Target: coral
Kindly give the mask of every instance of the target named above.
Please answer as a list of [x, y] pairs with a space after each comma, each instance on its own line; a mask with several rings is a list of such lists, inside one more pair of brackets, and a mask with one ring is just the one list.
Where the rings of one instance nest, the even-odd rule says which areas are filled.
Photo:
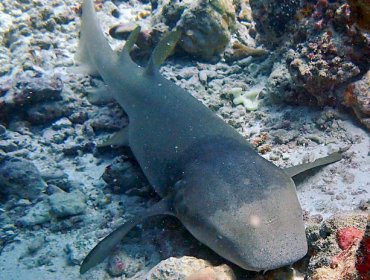
[[319, 229], [314, 231], [308, 229], [308, 240], [312, 240], [309, 244], [309, 255], [311, 256], [308, 269], [307, 279], [318, 280], [347, 279], [345, 280], [359, 279], [358, 261], [358, 255], [361, 239], [363, 238], [367, 222], [368, 216], [363, 214], [340, 214], [332, 217], [325, 221]]
[[[295, 101], [295, 103], [305, 103], [309, 101], [315, 101], [319, 106], [330, 105], [337, 105], [343, 102], [344, 90], [348, 84], [367, 72], [370, 66], [370, 36], [364, 27], [369, 17], [364, 15], [368, 13], [369, 1], [352, 1], [340, 0], [336, 1], [320, 0], [309, 0], [301, 1], [301, 4], [292, 3], [292, 7], [289, 8], [290, 18], [284, 21], [284, 17], [278, 17], [285, 6], [280, 1], [275, 4], [264, 1], [255, 0], [251, 2], [254, 17], [261, 41], [268, 46], [271, 41], [273, 45], [281, 47], [280, 51], [285, 52], [286, 48], [290, 48], [285, 57], [290, 77], [284, 80], [286, 90], [282, 91], [274, 90], [267, 90], [277, 100]], [[352, 107], [363, 123], [367, 122], [363, 112], [357, 108], [365, 108], [356, 101], [346, 105]], [[271, 9], [277, 5], [281, 5], [280, 9]], [[347, 91], [351, 93], [351, 87]], [[362, 97], [367, 95], [363, 92]], [[356, 99], [351, 97], [350, 101]]]
[[261, 146], [263, 144], [269, 139], [269, 136], [267, 132], [263, 132], [259, 135], [258, 135], [251, 140], [251, 142], [252, 146], [257, 147]]
[[358, 66], [344, 56], [339, 55], [338, 50], [340, 47], [333, 36], [332, 32], [327, 31], [312, 39], [307, 43], [299, 45], [296, 51], [291, 51], [288, 55], [287, 61], [289, 65], [289, 70], [296, 88], [302, 88], [308, 93], [315, 97], [320, 105], [329, 104], [333, 105], [337, 103], [338, 96], [335, 90], [338, 86], [350, 80], [360, 74], [361, 70]]
[[297, 11], [300, 6], [300, 0], [283, 0], [279, 1], [269, 0], [250, 0], [250, 4], [252, 11], [253, 18], [256, 23], [256, 28], [262, 38], [261, 37], [262, 42], [268, 45], [273, 45], [278, 42], [281, 42], [285, 34], [289, 31], [292, 20]]
[[243, 93], [243, 89], [239, 87], [233, 88], [230, 91], [230, 95], [231, 93], [234, 97], [233, 102], [235, 105], [241, 104], [249, 111], [253, 111], [257, 110], [259, 105], [259, 101], [258, 99], [259, 95], [264, 88], [264, 84], [259, 84], [244, 92]]

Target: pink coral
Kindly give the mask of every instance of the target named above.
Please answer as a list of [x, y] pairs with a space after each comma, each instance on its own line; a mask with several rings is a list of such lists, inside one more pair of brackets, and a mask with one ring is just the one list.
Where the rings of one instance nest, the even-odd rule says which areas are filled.
[[354, 227], [347, 227], [342, 229], [337, 232], [337, 239], [339, 247], [343, 250], [346, 250], [350, 248], [354, 243], [360, 241], [364, 234], [364, 231], [362, 231]]

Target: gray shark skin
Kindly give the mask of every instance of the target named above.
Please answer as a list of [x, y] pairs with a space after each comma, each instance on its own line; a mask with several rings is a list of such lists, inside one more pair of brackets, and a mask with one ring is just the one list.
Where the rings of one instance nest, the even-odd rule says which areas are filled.
[[106, 39], [97, 20], [92, 0], [85, 0], [82, 7], [82, 21], [79, 59], [93, 72], [99, 74], [107, 85], [111, 96], [120, 104], [129, 116], [129, 127], [112, 138], [111, 144], [123, 144], [129, 146], [148, 180], [154, 189], [163, 199], [153, 206], [121, 226], [105, 238], [90, 252], [81, 265], [80, 272], [84, 273], [92, 267], [104, 260], [125, 235], [137, 224], [142, 222], [149, 216], [167, 214], [176, 216], [193, 236], [226, 259], [247, 270], [257, 271], [274, 269], [285, 265], [289, 265], [303, 257], [307, 251], [307, 243], [301, 209], [292, 177], [310, 168], [340, 160], [340, 155], [336, 153], [306, 167], [302, 164], [299, 168], [283, 170], [261, 157], [239, 133], [187, 92], [178, 86], [162, 77], [158, 70], [159, 65], [173, 48], [180, 35], [175, 32], [166, 37], [154, 51], [151, 61], [146, 69], [138, 66], [130, 58], [129, 51], [135, 42], [138, 30], [133, 32], [120, 53], [113, 52]]

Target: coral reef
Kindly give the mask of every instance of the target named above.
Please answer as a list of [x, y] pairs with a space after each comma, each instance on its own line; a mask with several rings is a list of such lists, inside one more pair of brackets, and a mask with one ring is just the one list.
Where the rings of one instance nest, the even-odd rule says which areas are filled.
[[[289, 28], [281, 29], [281, 33], [273, 32], [275, 27], [280, 23], [280, 19], [271, 17], [267, 20], [264, 16], [269, 5], [251, 3], [257, 26], [260, 31], [260, 41], [265, 43], [271, 41], [275, 38], [280, 38], [275, 45], [280, 53], [284, 54], [286, 66], [290, 72], [286, 79], [280, 78], [289, 89], [285, 98], [280, 89], [267, 89], [273, 96], [297, 103], [307, 103], [307, 101], [314, 101], [321, 106], [328, 105], [335, 106], [344, 102], [347, 106], [354, 108], [356, 114], [361, 121], [366, 123], [366, 116], [363, 112], [363, 103], [368, 103], [363, 99], [369, 99], [365, 91], [359, 98], [363, 101], [357, 101], [356, 97], [351, 94], [353, 86], [348, 85], [366, 75], [370, 65], [370, 37], [366, 27], [366, 14], [369, 8], [369, 2], [339, 0], [335, 1], [317, 0], [319, 1], [304, 1], [292, 11], [289, 21]], [[275, 15], [280, 15], [278, 10]]]

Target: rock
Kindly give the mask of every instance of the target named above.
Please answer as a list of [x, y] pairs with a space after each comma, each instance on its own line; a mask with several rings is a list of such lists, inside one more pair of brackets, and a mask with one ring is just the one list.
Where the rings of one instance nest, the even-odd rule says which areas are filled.
[[72, 122], [67, 118], [63, 117], [65, 118], [62, 118], [58, 120], [52, 124], [52, 128], [55, 130], [58, 130], [66, 128], [70, 128], [72, 126]]
[[268, 93], [272, 98], [275, 102], [288, 101], [292, 101], [294, 93], [293, 90], [292, 80], [288, 69], [286, 64], [283, 60], [282, 62], [275, 62], [272, 71], [268, 79], [266, 87]]
[[252, 47], [243, 44], [239, 42], [235, 42], [232, 44], [232, 48], [226, 50], [224, 55], [226, 62], [230, 63], [234, 61], [243, 59], [250, 56], [253, 57], [259, 57], [267, 55], [269, 53], [265, 49]]
[[63, 143], [68, 136], [67, 134], [62, 131], [55, 131], [54, 129], [48, 128], [43, 131], [43, 140], [48, 143], [52, 143], [59, 144]]
[[84, 194], [79, 191], [75, 191], [71, 193], [59, 192], [55, 193], [49, 197], [49, 202], [52, 214], [59, 218], [65, 218], [71, 216], [78, 215], [84, 213], [85, 209], [86, 209], [85, 198]]
[[115, 132], [128, 124], [127, 116], [123, 113], [122, 109], [116, 106], [112, 107], [113, 106], [109, 106], [100, 108], [92, 115], [90, 117], [89, 123], [95, 132]]
[[298, 131], [281, 129], [276, 129], [278, 130], [272, 131], [270, 133], [276, 143], [281, 144], [286, 144], [291, 141], [298, 137], [299, 133]]
[[256, 28], [262, 38], [261, 38], [264, 43], [270, 46], [278, 41], [280, 43], [284, 36], [289, 30], [292, 22], [297, 11], [300, 6], [300, 0], [283, 0], [279, 1], [269, 0], [250, 0], [249, 3], [251, 7], [252, 11], [252, 15], [254, 20], [256, 24]]
[[31, 105], [42, 102], [61, 99], [61, 95], [63, 88], [63, 84], [61, 80], [55, 76], [31, 70], [19, 73], [8, 82], [6, 87], [2, 89], [3, 93], [0, 97], [0, 118], [7, 118], [10, 112], [16, 108], [18, 112], [23, 110]]
[[26, 111], [27, 119], [30, 123], [34, 125], [38, 125], [42, 124], [49, 123], [59, 118], [63, 117], [67, 117], [73, 112], [73, 107], [71, 103], [67, 103], [63, 101], [59, 101], [57, 102], [48, 102], [40, 104], [37, 104]]
[[76, 112], [72, 114], [69, 118], [72, 123], [77, 124], [83, 124], [88, 118], [88, 116], [87, 112], [79, 111], [80, 112]]
[[345, 91], [344, 96], [344, 104], [349, 107], [352, 108], [360, 122], [366, 126], [369, 131], [370, 129], [370, 71], [368, 71], [361, 80], [355, 82], [349, 85]]
[[109, 258], [107, 270], [109, 274], [113, 277], [117, 277], [123, 275], [123, 274], [128, 278], [132, 277], [143, 268], [145, 264], [145, 260], [144, 257], [140, 257], [136, 255], [132, 256], [124, 251], [120, 251], [115, 254]]
[[[343, 102], [343, 88], [368, 71], [370, 64], [370, 37], [366, 29], [357, 28], [360, 26], [364, 27], [368, 21], [362, 16], [368, 13], [369, 4], [358, 1], [329, 1], [325, 0], [315, 1], [295, 1], [249, 0], [259, 36], [255, 39], [259, 43], [263, 43], [268, 47], [278, 47], [284, 57], [282, 63], [287, 65], [281, 68], [288, 68], [290, 77], [282, 81], [289, 88], [272, 89], [276, 96], [283, 97], [279, 99], [297, 103], [316, 103], [320, 106], [328, 105], [333, 106]], [[275, 77], [279, 73], [273, 73]], [[291, 49], [286, 52], [287, 47]]]
[[0, 125], [0, 136], [5, 134], [6, 132], [6, 128], [2, 125]]
[[132, 164], [127, 158], [123, 157], [117, 157], [113, 162], [113, 163], [106, 168], [102, 176], [103, 180], [111, 187], [114, 192], [119, 193], [123, 193], [135, 195], [148, 195], [151, 191], [149, 184], [146, 179], [139, 166]]
[[34, 254], [38, 251], [44, 246], [45, 242], [45, 238], [43, 237], [36, 237], [32, 239], [32, 240], [28, 245], [27, 250], [30, 255]]
[[79, 183], [75, 181], [69, 179], [67, 174], [60, 170], [47, 170], [46, 172], [42, 172], [41, 176], [45, 181], [48, 185], [53, 185], [62, 190], [69, 193], [73, 191], [78, 189], [79, 185]]
[[110, 28], [109, 33], [112, 37], [116, 39], [127, 40], [127, 39], [129, 35], [137, 26], [137, 24], [133, 22], [128, 22], [130, 23], [121, 23]]
[[18, 196], [18, 197], [32, 200], [37, 198], [43, 190], [44, 191], [47, 185], [43, 180], [36, 166], [31, 162], [27, 160], [20, 158], [16, 158], [8, 156], [3, 157], [5, 158], [0, 158], [0, 185], [1, 187], [0, 192], [6, 194], [10, 194]]
[[193, 257], [185, 256], [180, 258], [170, 258], [163, 261], [150, 270], [146, 276], [146, 280], [204, 280], [208, 279], [212, 280], [216, 280], [220, 279], [225, 280], [232, 280], [236, 279], [234, 273], [230, 267], [226, 265], [226, 264], [214, 267], [207, 261]]
[[36, 204], [27, 211], [26, 215], [19, 219], [18, 221], [20, 225], [25, 226], [27, 227], [46, 223], [50, 221], [51, 219], [50, 211], [50, 207], [47, 201], [41, 201]]
[[348, 0], [348, 4], [349, 4], [352, 11], [351, 15], [351, 19], [355, 22], [356, 22], [359, 27], [364, 29], [369, 32], [370, 30], [370, 2], [365, 0], [366, 1], [356, 0]]
[[158, 2], [157, 8], [155, 8], [153, 19], [153, 26], [163, 23], [171, 29], [176, 25], [183, 33], [178, 45], [188, 53], [203, 58], [201, 59], [210, 60], [215, 56], [223, 52], [231, 37], [231, 33], [235, 28], [235, 8], [231, 0], [216, 0], [211, 2], [207, 0], [188, 1], [173, 1], [163, 0]]
[[309, 254], [311, 257], [309, 261], [308, 270], [306, 277], [310, 280], [352, 279], [360, 279], [358, 270], [356, 266], [357, 262], [357, 256], [359, 253], [360, 242], [364, 237], [365, 230], [367, 225], [370, 221], [367, 214], [354, 213], [335, 215], [322, 223], [320, 227], [316, 225], [307, 227], [307, 231], [309, 243]]
[[51, 232], [63, 232], [71, 230], [75, 230], [83, 225], [83, 216], [81, 215], [77, 215], [79, 216], [73, 216], [65, 218], [64, 218], [56, 223], [52, 223], [49, 228]]
[[185, 279], [187, 280], [229, 280], [236, 279], [234, 274], [230, 267], [226, 265], [220, 265], [222, 266], [214, 267], [207, 267], [200, 270], [191, 274], [190, 276]]
[[0, 149], [4, 151], [6, 153], [16, 151], [18, 148], [16, 144], [14, 142], [5, 140], [0, 140]]

